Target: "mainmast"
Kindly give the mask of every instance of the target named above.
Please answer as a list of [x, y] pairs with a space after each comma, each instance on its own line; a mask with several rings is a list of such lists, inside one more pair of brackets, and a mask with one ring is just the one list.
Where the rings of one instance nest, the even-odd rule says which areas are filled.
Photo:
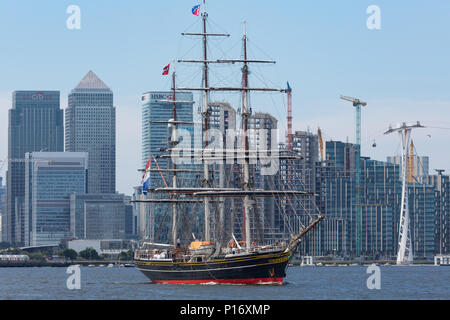
[[[215, 157], [202, 156], [204, 178], [203, 189], [193, 188], [182, 189], [176, 188], [169, 190], [169, 188], [157, 189], [153, 191], [158, 192], [167, 192], [174, 191], [193, 195], [203, 197], [205, 209], [205, 218], [204, 235], [205, 241], [210, 241], [211, 237], [211, 218], [210, 197], [221, 197], [219, 205], [220, 215], [218, 223], [222, 224], [224, 220], [223, 213], [223, 197], [243, 197], [244, 228], [245, 246], [246, 252], [251, 250], [251, 227], [250, 211], [251, 197], [280, 196], [303, 196], [307, 194], [306, 192], [293, 191], [265, 190], [255, 190], [250, 187], [250, 176], [249, 169], [250, 159], [260, 159], [275, 156], [273, 155], [267, 156], [250, 154], [254, 151], [249, 150], [249, 138], [247, 137], [248, 125], [248, 120], [251, 115], [249, 104], [249, 91], [274, 92], [286, 92], [286, 89], [282, 89], [261, 87], [250, 88], [248, 85], [248, 63], [275, 63], [275, 61], [267, 60], [249, 60], [247, 56], [247, 45], [246, 26], [244, 21], [243, 49], [244, 53], [242, 59], [224, 59], [208, 60], [207, 41], [209, 36], [229, 37], [229, 34], [219, 33], [207, 33], [206, 22], [208, 16], [205, 6], [205, 1], [203, 1], [202, 24], [202, 32], [198, 33], [182, 33], [182, 35], [197, 36], [202, 36], [203, 55], [203, 59], [182, 59], [177, 61], [184, 63], [198, 63], [203, 65], [203, 77], [201, 87], [179, 87], [174, 90], [181, 91], [201, 91], [203, 100], [202, 120], [203, 140], [203, 151], [208, 148], [209, 141], [208, 128], [208, 121], [210, 114], [210, 109], [208, 103], [210, 92], [225, 91], [238, 91], [242, 92], [242, 109], [241, 114], [242, 120], [243, 150], [243, 155], [238, 151], [238, 156], [233, 156], [229, 159], [244, 159], [243, 166], [243, 185], [242, 189], [229, 188], [224, 188], [223, 166], [220, 168], [221, 174], [218, 188], [213, 188], [209, 175], [209, 161], [218, 159]], [[231, 86], [209, 87], [209, 76], [208, 72], [210, 63], [242, 63], [242, 81], [241, 86]], [[224, 155], [227, 150], [223, 149], [218, 151], [216, 148], [215, 152], [222, 153], [222, 161], [228, 160], [228, 155]], [[288, 156], [285, 158], [296, 158], [298, 157]], [[277, 150], [270, 150], [271, 153]], [[219, 234], [223, 232], [218, 230]]]
[[[250, 186], [249, 185], [249, 149], [247, 133], [248, 119], [250, 115], [248, 111], [248, 91], [243, 89], [242, 94], [242, 111], [241, 113], [242, 119], [243, 141], [245, 153], [245, 160], [243, 166], [243, 173], [244, 177], [243, 186], [244, 190], [249, 190]], [[248, 252], [250, 249], [251, 242], [250, 225], [250, 198], [247, 193], [244, 198], [243, 208], [244, 214], [245, 239], [246, 249]], [[246, 22], [244, 21], [243, 47], [244, 51], [244, 58], [242, 72], [242, 87], [247, 89], [248, 85], [248, 74], [247, 53]]]
[[[207, 35], [206, 24], [207, 14], [204, 0], [203, 5], [202, 21], [203, 25], [203, 61], [204, 59], [203, 68], [203, 88], [205, 89], [203, 92], [203, 110], [202, 114], [204, 122], [204, 148], [206, 149], [208, 145], [208, 119], [209, 115], [208, 108], [208, 74], [207, 51]], [[205, 220], [204, 233], [205, 241], [210, 241], [210, 204], [209, 197], [204, 197], [204, 208]], [[209, 179], [209, 170], [208, 163], [204, 158], [203, 162], [204, 166], [204, 187], [206, 188], [211, 187]]]

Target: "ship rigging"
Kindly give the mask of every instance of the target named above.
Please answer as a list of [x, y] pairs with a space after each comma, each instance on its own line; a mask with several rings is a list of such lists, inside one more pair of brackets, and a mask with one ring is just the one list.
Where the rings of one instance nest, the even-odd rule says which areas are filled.
[[[252, 60], [247, 58], [247, 38], [245, 24], [242, 41], [244, 54], [242, 59], [208, 59], [208, 37], [230, 37], [227, 33], [208, 33], [207, 22], [208, 15], [203, 0], [202, 23], [202, 33], [182, 33], [185, 35], [201, 37], [203, 56], [201, 60], [178, 59], [178, 63], [187, 63], [202, 64], [202, 87], [176, 87], [176, 73], [172, 72], [172, 98], [161, 102], [172, 104], [172, 117], [167, 123], [171, 129], [169, 147], [164, 151], [173, 152], [180, 142], [176, 130], [180, 124], [188, 124], [177, 119], [177, 93], [183, 91], [200, 91], [202, 96], [202, 150], [182, 150], [187, 155], [201, 157], [202, 170], [179, 168], [174, 160], [170, 169], [162, 169], [157, 165], [156, 171], [160, 172], [165, 186], [147, 190], [151, 194], [169, 194], [168, 198], [147, 199], [138, 201], [153, 203], [166, 203], [171, 205], [172, 220], [170, 244], [164, 244], [144, 241], [135, 255], [135, 264], [152, 282], [163, 283], [238, 283], [242, 284], [255, 283], [274, 283], [281, 284], [285, 276], [288, 263], [304, 235], [316, 226], [325, 217], [319, 213], [316, 218], [311, 218], [309, 225], [302, 228], [300, 233], [292, 236], [287, 243], [261, 244], [252, 239], [251, 228], [251, 213], [254, 199], [260, 197], [298, 197], [313, 196], [310, 192], [290, 190], [272, 190], [256, 189], [252, 186], [250, 174], [250, 163], [264, 157], [280, 159], [295, 159], [299, 157], [288, 150], [282, 153], [277, 150], [266, 150], [265, 156], [260, 154], [260, 150], [253, 150], [249, 148], [248, 121], [251, 116], [249, 105], [249, 95], [251, 91], [272, 92], [286, 92], [287, 89], [249, 87], [249, 63], [276, 63], [270, 60]], [[242, 93], [242, 105], [240, 109], [242, 137], [241, 144], [243, 148], [232, 150], [231, 156], [226, 148], [209, 148], [211, 138], [208, 133], [210, 113], [209, 105], [210, 93], [220, 91], [236, 91]], [[181, 245], [178, 234], [179, 226], [178, 205], [182, 203], [194, 203], [199, 201], [203, 202], [204, 222], [203, 241], [198, 240], [193, 234], [194, 240], [186, 247]], [[241, 86], [209, 86], [209, 64], [223, 64], [242, 64], [242, 73]], [[242, 240], [238, 241], [232, 232], [229, 239], [224, 239], [225, 199], [236, 198], [242, 200]], [[229, 188], [224, 185], [224, 162], [229, 161], [241, 161], [242, 183], [240, 187]], [[182, 187], [178, 185], [177, 173], [189, 171], [203, 174], [202, 187]], [[219, 227], [213, 240], [211, 229], [211, 209], [213, 205], [218, 211], [216, 226]], [[213, 162], [218, 159], [222, 162], [219, 166], [219, 187], [215, 186], [211, 174], [216, 172]], [[170, 172], [172, 179], [170, 188], [161, 172]], [[173, 158], [173, 154], [165, 156]]]

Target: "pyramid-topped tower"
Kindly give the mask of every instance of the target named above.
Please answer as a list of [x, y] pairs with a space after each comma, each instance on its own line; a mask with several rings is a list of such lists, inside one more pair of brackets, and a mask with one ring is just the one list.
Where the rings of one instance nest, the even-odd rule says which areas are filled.
[[110, 90], [110, 89], [93, 71], [89, 70], [89, 71], [78, 84], [75, 88], [76, 89], [105, 89]]
[[78, 152], [88, 152], [88, 193], [104, 194], [106, 193], [110, 194], [115, 193], [116, 184], [115, 181], [116, 158], [115, 151], [116, 147], [115, 142], [115, 109], [113, 105], [113, 93], [109, 88], [93, 71], [89, 71], [69, 94], [65, 120], [65, 147], [66, 151]]

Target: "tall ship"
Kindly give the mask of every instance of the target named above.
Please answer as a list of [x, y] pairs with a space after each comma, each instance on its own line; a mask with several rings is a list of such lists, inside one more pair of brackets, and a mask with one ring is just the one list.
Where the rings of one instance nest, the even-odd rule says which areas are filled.
[[[165, 122], [171, 129], [167, 148], [163, 151], [168, 154], [149, 158], [143, 174], [143, 191], [147, 193], [147, 198], [134, 201], [168, 206], [171, 212], [171, 229], [168, 243], [156, 242], [154, 238], [142, 240], [135, 253], [134, 260], [136, 268], [144, 274], [154, 283], [179, 284], [282, 284], [285, 277], [288, 265], [304, 236], [316, 226], [324, 217], [320, 212], [316, 212], [298, 232], [281, 241], [266, 242], [263, 237], [252, 238], [252, 220], [254, 229], [256, 214], [263, 214], [255, 204], [258, 198], [279, 198], [286, 202], [289, 198], [314, 196], [311, 192], [292, 190], [289, 186], [289, 178], [284, 187], [278, 190], [255, 188], [251, 169], [263, 158], [277, 159], [298, 159], [299, 155], [288, 150], [280, 152], [278, 146], [269, 150], [258, 150], [249, 146], [249, 119], [252, 113], [249, 103], [249, 96], [251, 91], [270, 92], [284, 92], [291, 89], [261, 88], [249, 86], [249, 65], [259, 63], [275, 63], [268, 60], [255, 60], [247, 58], [247, 38], [245, 28], [242, 40], [243, 56], [239, 59], [210, 59], [208, 53], [208, 40], [212, 37], [228, 37], [228, 34], [207, 32], [208, 15], [203, 1], [202, 12], [197, 5], [193, 10], [194, 15], [202, 15], [202, 31], [182, 34], [201, 38], [203, 55], [200, 60], [178, 60], [179, 63], [192, 63], [202, 66], [202, 82], [200, 87], [177, 87], [175, 71], [172, 75], [172, 85], [170, 98], [162, 102], [172, 106], [172, 117]], [[200, 159], [199, 169], [179, 167], [174, 159], [179, 152], [175, 152], [180, 141], [176, 128], [188, 123], [177, 119], [177, 107], [179, 92], [196, 91], [201, 94], [201, 127], [202, 137], [201, 148], [182, 149], [184, 153]], [[208, 130], [211, 126], [209, 122], [211, 118], [210, 95], [216, 92], [239, 92], [242, 104], [238, 110], [240, 117], [240, 142], [235, 144], [231, 150], [223, 147], [212, 146]], [[209, 82], [209, 68], [210, 64], [229, 64], [241, 66], [242, 79], [239, 86], [211, 86]], [[186, 230], [185, 225], [189, 221], [180, 218], [180, 207], [184, 204], [189, 204], [200, 203], [201, 208], [191, 205], [197, 216], [204, 215], [202, 239], [193, 233], [188, 242], [180, 240], [180, 233]], [[226, 216], [232, 210], [224, 205], [226, 199], [233, 199], [236, 204], [233, 215], [241, 217], [241, 232], [237, 237], [233, 231], [225, 232], [224, 228]], [[231, 187], [223, 185], [225, 163], [231, 162], [239, 168], [233, 172], [240, 177], [239, 183]], [[182, 187], [178, 177], [182, 172], [197, 172], [202, 176], [201, 183], [197, 186]], [[153, 188], [148, 186], [149, 172], [158, 172], [165, 186]], [[170, 160], [170, 168], [163, 168], [157, 164], [157, 160], [165, 157]], [[164, 177], [164, 173], [172, 176], [169, 184]], [[268, 206], [269, 215], [273, 215], [275, 208]], [[153, 162], [157, 165], [155, 169], [150, 169]], [[223, 164], [216, 165], [218, 158]], [[215, 177], [219, 173], [219, 184]]]

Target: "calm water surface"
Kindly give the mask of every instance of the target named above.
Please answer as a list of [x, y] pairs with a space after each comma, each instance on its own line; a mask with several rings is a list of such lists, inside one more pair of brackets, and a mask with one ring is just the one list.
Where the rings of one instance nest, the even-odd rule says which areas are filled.
[[366, 266], [350, 266], [346, 267], [292, 267], [288, 268], [284, 284], [275, 286], [239, 285], [173, 285], [151, 284], [147, 278], [134, 268], [81, 267], [81, 290], [67, 290], [66, 282], [70, 274], [66, 274], [66, 268], [37, 267], [33, 268], [0, 268], [0, 300], [11, 299], [104, 299], [116, 299], [201, 300], [218, 299], [222, 300], [275, 299], [450, 299], [450, 267], [420, 266], [381, 266], [381, 290], [369, 290], [366, 283], [369, 276]]

